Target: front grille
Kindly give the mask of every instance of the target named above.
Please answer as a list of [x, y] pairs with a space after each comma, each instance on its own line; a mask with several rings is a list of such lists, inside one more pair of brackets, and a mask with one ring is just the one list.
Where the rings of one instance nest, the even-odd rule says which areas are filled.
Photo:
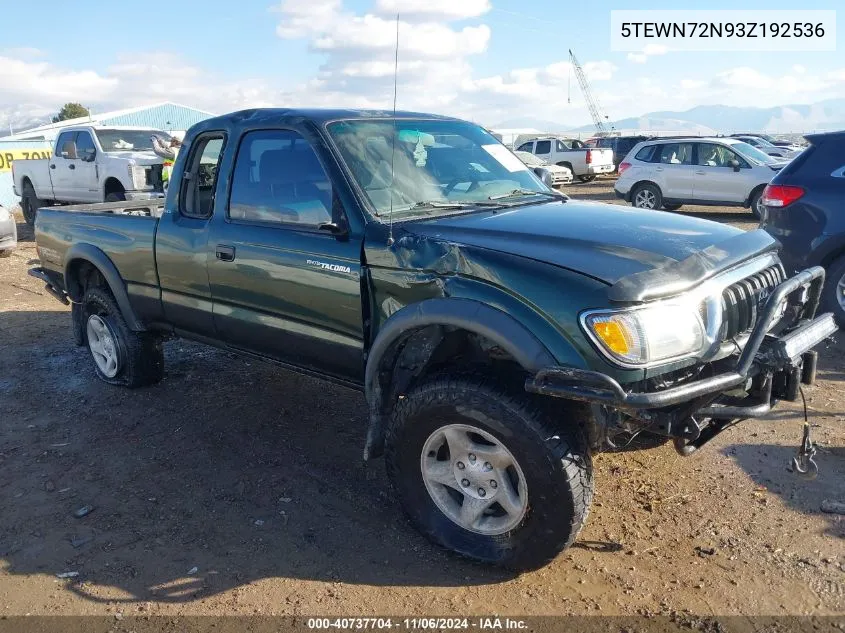
[[723, 320], [720, 335], [722, 340], [729, 340], [752, 329], [757, 321], [759, 313], [765, 305], [765, 300], [772, 292], [785, 278], [785, 273], [781, 265], [777, 264], [765, 269], [727, 287], [722, 293], [722, 312]]

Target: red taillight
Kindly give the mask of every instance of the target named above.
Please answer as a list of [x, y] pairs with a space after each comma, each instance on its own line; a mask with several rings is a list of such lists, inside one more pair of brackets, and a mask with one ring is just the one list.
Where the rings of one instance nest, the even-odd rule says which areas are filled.
[[592, 163], [592, 150], [587, 148], [586, 153], [585, 161], [588, 165]]
[[620, 176], [629, 168], [631, 167], [631, 164], [627, 162], [623, 162], [619, 164], [618, 168], [618, 172]]
[[769, 184], [764, 190], [761, 201], [763, 205], [773, 207], [785, 207], [799, 199], [804, 195], [805, 191], [802, 187], [785, 185], [775, 185]]

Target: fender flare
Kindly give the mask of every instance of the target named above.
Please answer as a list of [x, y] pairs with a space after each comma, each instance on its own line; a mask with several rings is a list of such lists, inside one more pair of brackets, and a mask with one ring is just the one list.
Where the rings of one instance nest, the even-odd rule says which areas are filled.
[[507, 352], [523, 367], [531, 372], [556, 364], [555, 359], [546, 347], [519, 321], [505, 312], [475, 300], [458, 298], [433, 298], [404, 307], [389, 317], [380, 330], [368, 352], [365, 373], [365, 393], [369, 407], [369, 422], [364, 457], [368, 459], [379, 456], [383, 450], [388, 396], [384, 391], [378, 377], [382, 361], [406, 335], [430, 325], [453, 326], [485, 337]]
[[123, 317], [130, 329], [134, 331], [145, 331], [146, 327], [140, 322], [131, 306], [124, 281], [114, 264], [102, 250], [90, 244], [78, 243], [72, 246], [66, 254], [64, 275], [66, 290], [72, 301], [76, 303], [81, 303], [83, 290], [79, 280], [74, 278], [71, 269], [75, 262], [84, 261], [95, 267], [103, 276], [117, 303]]

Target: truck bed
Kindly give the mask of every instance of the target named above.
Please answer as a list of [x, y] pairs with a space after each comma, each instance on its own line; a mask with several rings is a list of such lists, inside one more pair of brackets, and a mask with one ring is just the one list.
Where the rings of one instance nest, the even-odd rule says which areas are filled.
[[63, 284], [66, 264], [73, 258], [72, 250], [95, 248], [105, 250], [111, 260], [121, 273], [131, 296], [133, 289], [142, 292], [158, 287], [154, 255], [154, 243], [158, 219], [163, 213], [164, 198], [153, 200], [62, 206], [39, 209], [35, 231], [42, 268], [53, 278]]

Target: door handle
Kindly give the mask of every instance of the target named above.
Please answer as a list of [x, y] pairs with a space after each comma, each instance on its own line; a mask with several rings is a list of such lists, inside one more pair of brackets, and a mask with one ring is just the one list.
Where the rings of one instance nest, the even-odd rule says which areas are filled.
[[68, 168], [72, 170], [75, 170], [75, 164], [72, 164], [72, 163], [68, 165]]
[[229, 262], [234, 261], [235, 257], [235, 248], [231, 246], [222, 245], [218, 245], [216, 251], [216, 258], [221, 261]]
[[661, 172], [664, 171], [664, 168], [660, 167], [656, 167], [658, 168], [655, 168], [655, 171]]
[[702, 170], [697, 170], [699, 171], [695, 171], [695, 174], [700, 175], [706, 175], [706, 172]]

